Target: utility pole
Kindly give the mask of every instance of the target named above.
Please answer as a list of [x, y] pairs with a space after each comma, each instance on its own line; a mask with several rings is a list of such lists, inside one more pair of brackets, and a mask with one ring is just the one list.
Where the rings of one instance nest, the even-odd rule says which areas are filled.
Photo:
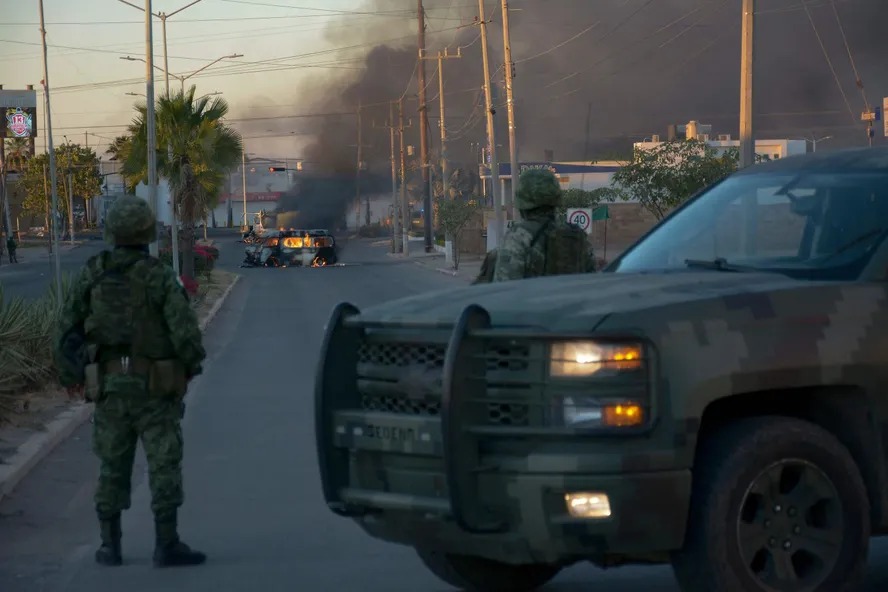
[[[5, 139], [0, 137], [0, 197], [4, 210], [4, 225], [9, 236], [11, 236], [12, 230], [7, 188], [7, 176], [5, 150]], [[4, 87], [0, 84], [0, 91]]]
[[392, 199], [393, 252], [398, 254], [401, 250], [401, 246], [399, 206], [397, 191], [397, 170], [395, 148], [395, 131], [394, 108], [394, 103], [390, 103], [389, 120], [391, 163]]
[[49, 161], [51, 185], [52, 207], [52, 247], [54, 258], [54, 271], [57, 302], [61, 307], [62, 299], [62, 290], [58, 227], [59, 220], [58, 211], [57, 172], [51, 124], [50, 84], [48, 74], [48, 63], [43, 0], [39, 0], [40, 28], [42, 41], [44, 98], [45, 106], [47, 148]]
[[[180, 275], [179, 254], [177, 203], [176, 197], [171, 190], [168, 180], [168, 190], [170, 199], [171, 215], [171, 235], [172, 265], [177, 277]], [[169, 98], [170, 94], [170, 75], [168, 63], [167, 40], [166, 28], [167, 14], [162, 11], [159, 16], [162, 24], [162, 31], [164, 54], [165, 88], [166, 97]], [[172, 146], [169, 142], [167, 146], [168, 164], [172, 159]]]
[[419, 114], [421, 162], [423, 195], [425, 252], [433, 252], [432, 215], [433, 210], [431, 199], [431, 193], [429, 189], [430, 170], [428, 138], [428, 118], [426, 98], [426, 77], [424, 56], [425, 52], [425, 14], [422, 0], [418, 0], [418, 44], [419, 48], [418, 57]]
[[402, 241], [402, 248], [404, 256], [409, 256], [409, 207], [406, 189], [406, 163], [404, 130], [405, 130], [403, 107], [403, 98], [398, 101], [399, 109], [399, 124], [398, 128], [399, 132], [400, 150], [400, 175], [401, 219]]
[[740, 126], [740, 146], [739, 165], [741, 169], [754, 164], [755, 160], [755, 145], [753, 119], [753, 110], [754, 38], [755, 0], [742, 0], [741, 66]]
[[[443, 53], [439, 51], [435, 57], [424, 56], [422, 59], [428, 60], [433, 59], [437, 61], [438, 67], [439, 103], [440, 108], [439, 115], [439, 123], [441, 142], [441, 148], [440, 161], [442, 180], [443, 194], [446, 199], [449, 194], [449, 183], [446, 128], [444, 87], [443, 68], [443, 60], [461, 58], [461, 48], [458, 48], [456, 55], [449, 54], [446, 47]], [[434, 185], [429, 181], [430, 188]]]
[[516, 200], [519, 173], [517, 140], [516, 139], [513, 85], [515, 74], [515, 65], [512, 58], [510, 35], [508, 0], [502, 0], [502, 18], [504, 45], [504, 61], [505, 83], [507, 99], [507, 109], [510, 153], [510, 164], [511, 192], [504, 197], [507, 220], [514, 220], [514, 204]]
[[[146, 55], [146, 99], [148, 184], [150, 205], [157, 221], [158, 211], [156, 146], [156, 129], [155, 112], [153, 46], [152, 13], [152, 0], [145, 0]], [[155, 257], [159, 254], [158, 236], [155, 227], [155, 239], [149, 246], [150, 254]]]
[[[360, 226], [361, 194], [360, 182], [361, 178], [362, 160], [362, 150], [363, 146], [362, 141], [362, 106], [360, 100], [357, 111], [357, 142], [356, 183], [356, 196], [355, 200], [356, 216], [356, 233]], [[365, 224], [369, 226], [370, 222], [370, 203], [368, 194], [366, 206], [365, 220]]]
[[69, 237], [70, 243], [73, 247], [75, 241], [74, 216], [73, 211], [73, 186], [74, 180], [73, 169], [69, 168], [68, 177], [68, 208], [69, 230]]
[[487, 126], [491, 179], [495, 216], [495, 247], [501, 243], [504, 231], [504, 212], [499, 179], [499, 168], [496, 150], [496, 143], [494, 119], [495, 110], [492, 103], [491, 80], [490, 74], [486, 23], [485, 16], [484, 0], [478, 0], [480, 14], [478, 20], [481, 30], [481, 36], [484, 78], [484, 87], [487, 117]]
[[382, 126], [388, 129], [390, 133], [390, 156], [391, 172], [392, 194], [392, 253], [400, 253], [400, 244], [401, 239], [399, 225], [400, 219], [398, 193], [397, 189], [398, 169], [396, 158], [395, 137], [396, 128], [394, 112], [394, 102], [390, 102], [389, 116], [386, 125]]

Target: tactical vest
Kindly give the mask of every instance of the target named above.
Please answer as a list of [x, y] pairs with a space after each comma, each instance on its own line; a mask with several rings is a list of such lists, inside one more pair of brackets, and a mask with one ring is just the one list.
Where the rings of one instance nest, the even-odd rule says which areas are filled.
[[584, 231], [575, 225], [551, 221], [547, 221], [541, 224], [537, 222], [530, 222], [534, 231], [531, 247], [542, 241], [543, 250], [545, 255], [543, 269], [525, 269], [525, 277], [529, 277], [584, 273], [589, 272], [589, 254], [587, 237]]
[[84, 325], [87, 342], [98, 347], [100, 359], [103, 350], [115, 354], [124, 354], [151, 359], [172, 358], [174, 351], [162, 313], [151, 300], [148, 282], [152, 268], [160, 264], [157, 259], [146, 257], [121, 266], [110, 263], [106, 255], [102, 260], [102, 272], [93, 282], [89, 291], [90, 311]]

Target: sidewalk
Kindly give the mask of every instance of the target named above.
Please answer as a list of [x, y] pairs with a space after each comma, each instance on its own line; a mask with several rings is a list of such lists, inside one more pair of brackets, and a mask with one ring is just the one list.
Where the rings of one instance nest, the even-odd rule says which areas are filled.
[[[481, 265], [483, 261], [483, 257], [464, 255], [461, 257], [458, 270], [455, 270], [446, 263], [444, 255], [437, 253], [426, 253], [422, 252], [418, 254], [412, 254], [408, 257], [415, 264], [421, 267], [435, 271], [439, 273], [453, 277], [456, 281], [470, 284], [479, 274]], [[389, 254], [391, 257], [403, 259], [403, 255], [399, 254]]]
[[[0, 270], [12, 268], [45, 262], [51, 258], [47, 248], [34, 246], [19, 248], [16, 252], [18, 263], [10, 263], [8, 257], [8, 252], [4, 250], [0, 264]], [[60, 253], [68, 252], [80, 247], [82, 243], [75, 243], [74, 245], [66, 244], [60, 246]]]

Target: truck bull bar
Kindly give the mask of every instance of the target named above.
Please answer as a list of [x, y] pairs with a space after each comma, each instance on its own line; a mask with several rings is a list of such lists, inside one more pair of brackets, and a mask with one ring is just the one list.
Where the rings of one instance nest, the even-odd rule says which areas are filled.
[[[480, 498], [478, 478], [481, 463], [478, 436], [467, 427], [483, 423], [478, 406], [469, 403], [483, 398], [486, 391], [484, 341], [473, 334], [490, 329], [490, 314], [479, 305], [470, 305], [463, 310], [452, 329], [444, 359], [441, 422], [443, 461], [448, 486], [450, 513], [457, 525], [466, 532], [481, 534], [504, 532], [508, 526], [476, 502]], [[344, 501], [342, 491], [349, 488], [349, 450], [334, 447], [333, 418], [337, 411], [361, 409], [357, 385], [358, 352], [366, 327], [379, 327], [379, 323], [363, 323], [356, 318], [361, 312], [351, 303], [341, 303], [335, 307], [325, 331], [315, 383], [315, 425], [317, 453], [324, 498], [330, 510], [341, 516], [359, 517], [378, 510]], [[428, 326], [420, 323], [397, 323], [398, 328]]]

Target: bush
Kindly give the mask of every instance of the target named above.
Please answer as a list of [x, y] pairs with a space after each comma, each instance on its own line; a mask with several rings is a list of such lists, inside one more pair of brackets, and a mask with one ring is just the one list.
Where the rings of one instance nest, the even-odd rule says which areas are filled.
[[186, 291], [190, 297], [194, 297], [198, 294], [199, 288], [199, 284], [196, 280], [189, 278], [185, 276], [179, 276], [184, 286]]
[[[194, 246], [194, 270], [195, 276], [208, 274], [213, 270], [215, 261], [218, 257], [218, 250], [214, 248], [208, 251], [207, 247]], [[172, 249], [165, 249], [159, 252], [159, 259], [169, 266], [172, 266]], [[183, 257], [180, 249], [179, 256], [179, 268], [182, 269], [183, 265]], [[215, 258], [212, 254], [213, 250], [216, 253]]]
[[[60, 309], [54, 290], [50, 289], [44, 297], [35, 301], [27, 301], [21, 298], [6, 299], [0, 284], [0, 411], [13, 409], [15, 400], [21, 395], [47, 386], [57, 380], [52, 353]], [[70, 285], [68, 278], [63, 278], [63, 295], [68, 292]]]

